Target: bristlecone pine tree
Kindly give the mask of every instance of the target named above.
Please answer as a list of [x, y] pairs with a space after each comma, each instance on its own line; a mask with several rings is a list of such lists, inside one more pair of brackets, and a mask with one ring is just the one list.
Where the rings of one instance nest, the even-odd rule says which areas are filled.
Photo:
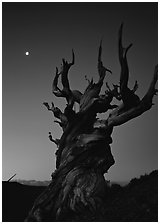
[[[56, 67], [56, 73], [53, 81], [52, 90], [53, 94], [57, 97], [65, 97], [67, 104], [63, 112], [58, 108], [45, 102], [44, 104], [50, 112], [51, 111], [58, 120], [56, 121], [62, 129], [63, 133], [60, 139], [53, 139], [50, 132], [49, 138], [57, 145], [58, 149], [56, 153], [56, 169], [52, 176], [52, 180], [50, 184], [46, 189], [36, 200], [28, 216], [25, 221], [101, 221], [103, 216], [103, 203], [105, 192], [105, 182], [104, 175], [115, 162], [111, 152], [110, 145], [112, 142], [111, 134], [114, 126], [118, 126], [134, 118], [139, 116], [152, 107], [152, 100], [157, 91], [155, 87], [158, 77], [158, 66], [155, 66], [154, 75], [148, 90], [144, 97], [141, 100], [135, 93], [138, 87], [137, 80], [132, 90], [128, 88], [129, 70], [127, 60], [127, 53], [132, 44], [125, 48], [122, 46], [122, 35], [123, 23], [120, 27], [118, 37], [118, 50], [119, 60], [121, 68], [119, 85], [113, 85], [112, 90], [106, 82], [106, 90], [104, 94], [100, 95], [101, 88], [103, 84], [106, 73], [112, 73], [109, 69], [105, 68], [102, 62], [101, 56], [102, 52], [102, 43], [100, 43], [98, 58], [98, 73], [99, 79], [97, 83], [94, 83], [93, 80], [88, 80], [88, 85], [83, 94], [77, 90], [71, 90], [69, 85], [68, 74], [70, 68], [74, 65], [75, 56], [72, 50], [72, 61], [70, 64], [63, 58], [60, 73]], [[110, 110], [109, 117], [105, 120], [101, 120], [97, 118], [97, 114], [106, 112]], [[111, 102], [115, 98], [120, 101], [119, 105], [112, 105]], [[75, 102], [79, 104], [79, 111], [75, 112], [73, 108]], [[61, 90], [58, 86], [58, 80], [60, 76], [63, 89]]]

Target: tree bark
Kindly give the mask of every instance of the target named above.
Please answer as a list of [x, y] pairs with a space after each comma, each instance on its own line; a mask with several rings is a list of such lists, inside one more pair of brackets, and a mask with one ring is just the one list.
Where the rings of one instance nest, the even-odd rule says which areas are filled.
[[[99, 79], [97, 83], [88, 80], [88, 86], [83, 94], [77, 90], [71, 90], [69, 85], [68, 76], [69, 69], [74, 65], [75, 59], [74, 53], [72, 50], [72, 62], [69, 63], [63, 59], [60, 73], [58, 73], [58, 68], [56, 68], [56, 74], [53, 81], [52, 90], [53, 94], [58, 97], [62, 97], [66, 98], [67, 104], [64, 113], [52, 103], [51, 108], [47, 102], [43, 103], [54, 115], [59, 121], [55, 121], [59, 124], [63, 131], [61, 138], [54, 140], [49, 132], [49, 139], [57, 145], [58, 149], [56, 153], [56, 169], [52, 176], [52, 180], [50, 184], [46, 189], [36, 200], [28, 216], [25, 221], [102, 221], [103, 213], [103, 201], [105, 193], [106, 181], [105, 183], [104, 175], [115, 162], [111, 152], [110, 144], [112, 143], [111, 135], [114, 127], [122, 124], [140, 115], [152, 107], [152, 100], [157, 91], [155, 88], [158, 76], [158, 70], [156, 65], [153, 78], [148, 91], [142, 100], [134, 93], [138, 87], [137, 81], [132, 91], [128, 88], [129, 72], [127, 57], [127, 53], [131, 45], [124, 49], [122, 43], [122, 33], [123, 25], [121, 25], [119, 32], [119, 40], [118, 45], [119, 59], [121, 67], [120, 80], [120, 86], [114, 84], [112, 89], [106, 84], [107, 88], [104, 95], [99, 95], [107, 72], [111, 73], [110, 70], [104, 67], [101, 59], [102, 51], [102, 47], [100, 43], [98, 58], [98, 71]], [[112, 110], [106, 120], [101, 120], [97, 119], [97, 113], [107, 112], [108, 110]], [[79, 110], [77, 113], [72, 109], [75, 102], [79, 103]], [[118, 105], [111, 105], [113, 98], [123, 102]], [[60, 75], [63, 88], [61, 91], [58, 87], [58, 79]]]

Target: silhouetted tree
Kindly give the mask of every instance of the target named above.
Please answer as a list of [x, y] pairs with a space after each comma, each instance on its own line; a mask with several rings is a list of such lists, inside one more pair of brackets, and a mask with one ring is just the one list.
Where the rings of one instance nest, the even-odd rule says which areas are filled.
[[[132, 44], [125, 48], [122, 46], [122, 35], [123, 23], [119, 30], [118, 46], [119, 58], [121, 69], [119, 85], [113, 85], [112, 90], [106, 82], [106, 92], [102, 95], [100, 94], [101, 88], [103, 84], [106, 73], [113, 73], [103, 65], [102, 58], [102, 43], [100, 43], [98, 58], [98, 71], [99, 79], [97, 83], [93, 83], [93, 79], [88, 81], [88, 85], [83, 94], [77, 90], [71, 90], [68, 78], [68, 72], [75, 62], [75, 56], [72, 49], [72, 62], [68, 63], [65, 59], [62, 59], [62, 63], [60, 71], [56, 67], [56, 73], [53, 81], [52, 90], [53, 94], [57, 97], [65, 97], [67, 104], [63, 112], [52, 103], [51, 106], [45, 102], [44, 104], [53, 114], [58, 120], [54, 121], [59, 124], [63, 131], [63, 133], [60, 139], [53, 139], [50, 132], [49, 135], [50, 140], [56, 144], [58, 148], [56, 155], [56, 169], [52, 176], [52, 182], [40, 196], [36, 200], [26, 220], [27, 221], [100, 221], [103, 214], [103, 198], [106, 186], [104, 175], [115, 162], [111, 152], [110, 145], [112, 141], [111, 135], [114, 127], [122, 124], [134, 118], [139, 116], [152, 107], [152, 102], [153, 96], [158, 92], [155, 88], [158, 76], [158, 66], [155, 67], [154, 75], [149, 88], [145, 95], [141, 100], [135, 93], [138, 87], [137, 80], [132, 90], [128, 87], [129, 71], [127, 59], [127, 54]], [[108, 111], [110, 110], [109, 116], [104, 120], [97, 119], [97, 113], [103, 113]], [[115, 97], [121, 103], [118, 105], [112, 105], [111, 103]], [[79, 111], [75, 112], [73, 108], [75, 102], [79, 104]], [[58, 81], [61, 77], [62, 89], [58, 88]]]

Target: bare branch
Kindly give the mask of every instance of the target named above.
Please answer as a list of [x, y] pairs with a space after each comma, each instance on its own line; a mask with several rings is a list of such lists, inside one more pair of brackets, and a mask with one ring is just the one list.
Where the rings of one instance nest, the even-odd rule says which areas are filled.
[[85, 80], [88, 81], [88, 85], [91, 83], [93, 83], [93, 77], [90, 81], [87, 76], [86, 74], [85, 76]]
[[107, 71], [111, 73], [113, 73], [110, 70], [104, 67], [101, 59], [102, 53], [102, 40], [100, 43], [98, 55], [98, 67], [99, 79], [97, 83], [93, 83], [93, 78], [89, 83], [89, 84], [84, 93], [82, 97], [81, 96], [80, 107], [80, 112], [89, 111], [87, 110], [93, 109], [93, 105], [95, 111], [98, 110], [94, 107], [96, 107], [97, 103], [99, 100], [99, 96], [104, 79]]
[[138, 83], [136, 79], [133, 89], [131, 90], [135, 93], [138, 88]]
[[140, 100], [138, 96], [134, 93], [134, 91], [129, 89], [128, 86], [129, 75], [129, 71], [127, 59], [127, 53], [130, 48], [133, 45], [131, 44], [126, 48], [123, 47], [122, 42], [122, 38], [123, 24], [121, 24], [119, 31], [119, 46], [118, 44], [119, 59], [121, 67], [120, 84], [120, 94], [124, 104], [124, 106], [123, 110], [127, 110], [133, 107], [134, 107], [139, 104]]
[[53, 81], [52, 86], [52, 92], [55, 96], [60, 97], [64, 97], [64, 95], [60, 89], [59, 89], [57, 85], [58, 85], [58, 79], [61, 73], [58, 73], [58, 69], [56, 66], [56, 74]]
[[62, 58], [63, 63], [61, 69], [61, 81], [63, 86], [63, 90], [62, 90], [66, 95], [70, 94], [68, 92], [70, 91], [70, 87], [68, 77], [68, 72], [70, 67], [68, 63], [68, 62], [63, 59]]
[[131, 43], [127, 48], [123, 48], [122, 43], [122, 34], [123, 24], [122, 24], [119, 31], [119, 59], [121, 67], [120, 86], [120, 94], [122, 98], [123, 102], [120, 106], [111, 112], [106, 122], [107, 126], [111, 126], [111, 127], [120, 125], [134, 118], [139, 116], [143, 113], [151, 108], [153, 104], [152, 102], [153, 98], [157, 91], [155, 88], [156, 83], [158, 78], [158, 66], [155, 67], [154, 75], [148, 91], [141, 101], [138, 96], [135, 93], [138, 87], [138, 84], [136, 80], [134, 87], [131, 91], [128, 87], [129, 71], [127, 59], [127, 52], [132, 45]]
[[51, 110], [49, 104], [46, 102], [44, 102], [43, 105], [47, 107], [48, 110]]
[[72, 61], [69, 65], [71, 66], [74, 65], [75, 61], [75, 55], [73, 49], [72, 50]]
[[69, 63], [63, 59], [62, 60], [63, 63], [61, 69], [61, 79], [63, 87], [63, 92], [68, 95], [70, 91], [70, 89], [68, 77], [68, 72], [71, 66], [74, 65], [75, 59], [74, 51], [72, 49], [72, 61], [73, 62]]
[[50, 140], [51, 141], [57, 145], [58, 147], [60, 140], [61, 139], [53, 139], [51, 133], [52, 132], [49, 132], [49, 136], [48, 136]]
[[155, 89], [155, 87], [158, 77], [158, 68], [156, 65], [153, 78], [149, 88], [147, 92], [141, 101], [135, 106], [123, 111], [124, 105], [122, 105], [110, 114], [108, 119], [107, 120], [106, 125], [109, 126], [117, 126], [127, 122], [128, 121], [134, 118], [139, 116], [143, 113], [148, 110], [152, 107], [153, 103], [152, 104], [153, 96], [157, 93], [157, 89]]
[[111, 90], [108, 83], [106, 82], [107, 91], [111, 91]]
[[72, 107], [73, 107], [74, 103], [75, 102], [76, 102], [80, 103], [80, 99], [82, 95], [82, 93], [81, 92], [77, 90], [71, 91], [68, 78], [68, 72], [71, 66], [74, 65], [75, 61], [75, 57], [73, 49], [72, 51], [72, 61], [73, 62], [69, 63], [63, 59], [62, 58], [61, 74], [61, 80], [63, 87], [63, 88], [62, 92], [66, 99], [68, 104]]
[[[133, 45], [131, 44], [126, 48], [123, 47], [122, 42], [122, 38], [123, 24], [121, 24], [119, 31], [119, 46], [118, 44], [119, 59], [121, 67], [120, 84], [120, 90], [122, 95], [126, 94], [125, 93], [126, 88], [129, 88], [127, 87], [128, 83], [129, 75], [129, 71], [127, 59], [127, 53], [130, 48]], [[123, 100], [123, 95], [122, 98]]]
[[101, 59], [102, 55], [102, 41], [101, 39], [100, 43], [98, 55], [98, 67], [99, 79], [98, 83], [103, 84], [103, 81], [105, 77], [106, 73], [106, 71], [107, 71], [112, 74], [112, 71], [104, 67]]
[[56, 118], [60, 119], [61, 123], [60, 121], [61, 125], [61, 127], [65, 127], [68, 121], [68, 120], [64, 113], [62, 113], [62, 112], [59, 108], [54, 106], [53, 101], [52, 104], [51, 108], [47, 102], [42, 103], [47, 107], [47, 109], [53, 113]]
[[158, 65], [156, 65], [154, 71], [153, 79], [152, 80], [148, 90], [145, 96], [143, 97], [142, 102], [145, 102], [143, 103], [147, 102], [149, 105], [149, 102], [151, 107], [152, 105], [152, 99], [155, 94], [156, 96], [158, 91], [155, 87], [156, 83], [157, 83], [158, 77]]

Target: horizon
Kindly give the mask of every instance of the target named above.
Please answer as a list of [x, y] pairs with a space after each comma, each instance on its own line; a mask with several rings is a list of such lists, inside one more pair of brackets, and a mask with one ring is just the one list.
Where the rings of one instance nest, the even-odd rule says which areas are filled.
[[[131, 179], [121, 180], [116, 180], [110, 181], [109, 179], [105, 178], [106, 181], [109, 181], [113, 183], [114, 182], [116, 183], [123, 182], [121, 183], [125, 182], [129, 183], [131, 180], [135, 178], [139, 179], [140, 177], [146, 175], [150, 175], [152, 172], [157, 171], [158, 173], [158, 169], [154, 169], [156, 170], [152, 170], [152, 171], [147, 173], [147, 172], [143, 174], [141, 174], [137, 176], [131, 178]], [[50, 182], [51, 180], [52, 179], [47, 179], [43, 180], [39, 179], [24, 179], [18, 178], [20, 179], [15, 178], [15, 180], [13, 177], [13, 180], [11, 179], [12, 180], [8, 182], [17, 182], [21, 181], [32, 182], [30, 181], [37, 182]], [[6, 181], [6, 182], [9, 180], [3, 180], [1, 181]]]
[[[51, 180], [26, 180], [18, 179], [14, 179], [12, 180], [8, 182], [10, 183], [19, 183], [23, 185], [30, 186], [38, 186], [36, 187], [41, 186], [45, 187], [48, 186], [51, 182]], [[122, 187], [127, 186], [131, 181], [135, 179], [139, 180], [143, 177], [147, 175], [147, 176], [152, 175], [150, 174], [156, 171], [158, 175], [158, 168], [157, 170], [153, 170], [153, 171], [149, 173], [145, 173], [144, 175], [140, 175], [139, 177], [135, 177], [129, 180], [123, 181], [112, 181], [105, 179], [108, 183], [110, 185], [117, 184], [121, 186]], [[7, 182], [9, 181], [1, 181], [3, 182]]]

